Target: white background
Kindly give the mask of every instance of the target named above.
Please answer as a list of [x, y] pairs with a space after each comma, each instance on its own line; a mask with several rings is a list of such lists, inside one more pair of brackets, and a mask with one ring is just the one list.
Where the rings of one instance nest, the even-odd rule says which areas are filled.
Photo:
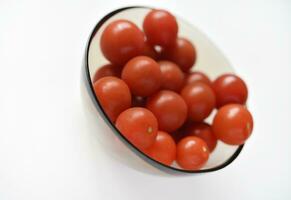
[[[276, 1], [182, 1], [151, 0], [126, 2], [109, 0], [104, 1], [98, 0], [66, 1], [54, 0], [42, 1], [18, 0], [0, 0], [0, 200], [69, 200], [122, 199], [126, 200], [147, 199], [165, 199], [169, 200], [186, 199], [215, 199], [219, 200], [246, 199], [291, 199], [291, 77], [291, 1], [286, 0]], [[253, 134], [238, 159], [228, 167], [220, 171], [201, 175], [181, 177], [173, 176], [159, 176], [134, 170], [104, 154], [97, 154], [92, 143], [84, 133], [86, 129], [86, 119], [83, 114], [80, 97], [80, 69], [87, 39], [98, 18], [105, 10], [117, 8], [123, 5], [140, 5], [142, 4], [166, 8], [179, 15], [198, 27], [210, 37], [222, 50], [234, 65], [239, 74], [244, 77], [250, 88], [250, 108], [254, 115], [255, 127]]]

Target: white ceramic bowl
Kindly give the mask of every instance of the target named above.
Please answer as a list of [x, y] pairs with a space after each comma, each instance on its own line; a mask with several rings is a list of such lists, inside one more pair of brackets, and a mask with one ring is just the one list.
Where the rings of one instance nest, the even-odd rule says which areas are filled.
[[[171, 167], [162, 164], [145, 155], [127, 140], [115, 127], [110, 121], [104, 112], [93, 91], [92, 79], [97, 69], [103, 65], [109, 63], [102, 54], [100, 47], [100, 36], [107, 24], [117, 19], [126, 19], [135, 23], [138, 27], [142, 28], [142, 23], [145, 16], [151, 8], [135, 6], [133, 7], [127, 7], [112, 11], [101, 19], [94, 28], [89, 40], [86, 50], [83, 68], [82, 69], [82, 96], [84, 100], [84, 107], [85, 115], [88, 120], [88, 129], [96, 134], [96, 139], [101, 146], [105, 153], [114, 158], [135, 169], [152, 173], [159, 173], [165, 171], [169, 173], [199, 173], [215, 171], [223, 168], [231, 163], [238, 156], [244, 146], [232, 146], [219, 142], [214, 151], [210, 154], [210, 158], [206, 164], [202, 169], [190, 171], [181, 169], [175, 162]], [[176, 16], [179, 26], [179, 36], [185, 37], [192, 41], [196, 48], [197, 52], [197, 60], [195, 64], [194, 70], [200, 70], [206, 73], [212, 79], [224, 73], [233, 73], [234, 71], [231, 65], [219, 49], [200, 31], [195, 27], [182, 19]], [[215, 111], [205, 120], [211, 122]]]

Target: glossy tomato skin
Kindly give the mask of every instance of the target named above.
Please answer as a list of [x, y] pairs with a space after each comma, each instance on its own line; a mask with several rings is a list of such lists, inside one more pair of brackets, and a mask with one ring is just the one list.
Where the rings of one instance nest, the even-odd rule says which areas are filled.
[[176, 157], [177, 162], [181, 168], [188, 170], [197, 170], [204, 166], [207, 161], [209, 157], [209, 151], [206, 143], [201, 139], [197, 137], [193, 136], [188, 136], [180, 140], [180, 141], [177, 145], [177, 159]]
[[240, 145], [244, 143], [248, 139], [252, 132], [253, 128], [253, 119], [251, 114], [247, 109], [245, 106], [238, 104], [229, 104], [220, 108], [216, 114], [213, 121], [212, 128], [213, 132], [217, 138], [227, 144], [232, 145]]
[[155, 50], [154, 46], [150, 45], [149, 42], [146, 41], [144, 47], [144, 49], [142, 55], [149, 57], [155, 60], [158, 60], [159, 56], [159, 53]]
[[224, 105], [232, 103], [245, 104], [248, 96], [248, 91], [247, 87], [245, 83], [242, 79], [237, 76], [233, 74], [224, 74], [216, 79], [213, 83], [213, 88], [216, 95], [217, 105], [218, 108]]
[[195, 136], [200, 138], [203, 140], [204, 140], [208, 147], [210, 153], [211, 152], [215, 149], [215, 148], [217, 144], [217, 139], [212, 130], [211, 126], [208, 124], [204, 122], [192, 122], [186, 127], [184, 131], [185, 131], [184, 134], [188, 136]]
[[124, 65], [127, 61], [136, 56], [141, 55], [144, 49], [144, 34], [136, 25], [129, 21], [125, 20], [117, 20], [112, 22], [106, 27], [101, 36], [100, 45], [101, 43], [101, 49], [104, 56], [112, 63], [116, 64], [120, 66]]
[[158, 129], [158, 123], [156, 117], [147, 109], [139, 107], [134, 107], [126, 110], [119, 115], [116, 121], [116, 126], [119, 131], [134, 145], [139, 149], [143, 151], [145, 149], [151, 147], [154, 143], [157, 135]]
[[184, 74], [180, 68], [179, 67], [179, 66], [172, 62], [163, 60], [164, 61], [159, 61], [158, 64], [159, 64], [162, 75], [162, 79], [161, 88], [164, 89], [168, 90], [172, 90], [176, 92], [179, 92], [183, 86], [184, 82]]
[[176, 41], [174, 46], [173, 47], [165, 48], [162, 49], [161, 56], [164, 59], [169, 60], [177, 64], [184, 72], [188, 72], [195, 63], [196, 59], [196, 52], [195, 48], [192, 43], [188, 40], [184, 38], [178, 38]]
[[158, 131], [156, 139], [153, 145], [149, 148], [145, 150], [145, 153], [153, 159], [166, 165], [168, 165], [170, 166], [176, 158], [176, 145], [172, 137], [167, 133], [162, 131]]
[[93, 78], [93, 83], [94, 83], [101, 78], [108, 76], [111, 76], [120, 77], [121, 73], [121, 69], [119, 67], [112, 64], [108, 64], [104, 65], [97, 70]]
[[215, 95], [212, 89], [207, 85], [203, 83], [199, 82], [188, 85], [187, 85], [182, 89], [181, 94], [181, 95], [185, 101], [188, 107], [188, 115], [191, 120], [198, 122], [200, 122], [207, 118], [215, 107]]
[[119, 78], [108, 76], [109, 77], [104, 77], [96, 81], [93, 86], [96, 95], [98, 100], [100, 103], [103, 109], [112, 122], [114, 122], [119, 114], [123, 111], [127, 109], [131, 106], [131, 94], [129, 89], [125, 82]]
[[157, 117], [159, 124], [159, 129], [167, 132], [171, 132], [176, 130], [183, 125], [187, 117], [187, 106], [185, 102], [182, 97], [178, 94], [172, 91], [168, 90], [162, 90], [157, 93], [153, 95], [148, 98], [146, 107], [153, 112], [156, 117]]
[[150, 58], [145, 56], [139, 56], [130, 60], [124, 67], [122, 73], [122, 78], [128, 85], [132, 93], [137, 96], [145, 97], [151, 95], [156, 92], [160, 88], [161, 82], [161, 78], [162, 76], [160, 68], [157, 62]]
[[146, 36], [150, 44], [155, 45], [159, 45], [165, 47], [170, 46], [174, 44], [177, 37], [178, 31], [178, 25], [176, 19], [173, 15], [168, 12], [164, 10], [157, 10], [153, 9], [155, 10], [150, 11], [146, 16], [143, 23], [143, 28]]
[[197, 82], [202, 82], [206, 84], [211, 87], [212, 87], [212, 85], [211, 81], [208, 76], [204, 73], [199, 71], [194, 71], [196, 72], [191, 72], [188, 74], [187, 75], [185, 81], [185, 85], [187, 85]]

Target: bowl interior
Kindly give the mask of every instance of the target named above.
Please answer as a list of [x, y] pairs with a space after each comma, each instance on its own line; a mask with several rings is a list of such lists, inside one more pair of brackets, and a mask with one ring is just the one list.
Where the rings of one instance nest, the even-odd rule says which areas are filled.
[[[188, 23], [182, 19], [176, 16], [179, 26], [179, 36], [187, 38], [195, 45], [197, 52], [197, 60], [192, 70], [199, 70], [205, 72], [212, 80], [223, 73], [233, 73], [234, 71], [231, 65], [218, 48], [200, 31], [194, 26]], [[129, 7], [110, 14], [98, 23], [93, 32], [90, 38], [86, 60], [88, 73], [90, 77], [89, 84], [92, 84], [92, 80], [95, 73], [102, 65], [109, 63], [103, 55], [100, 48], [100, 37], [105, 27], [111, 22], [118, 19], [126, 19], [134, 22], [141, 30], [143, 20], [146, 14], [149, 12], [150, 8], [140, 7]], [[191, 171], [193, 172], [214, 171], [224, 167], [233, 161], [237, 157], [243, 146], [233, 146], [227, 145], [219, 141], [214, 151], [210, 154], [210, 158], [204, 167], [200, 170], [196, 171]], [[216, 111], [213, 111], [211, 115], [205, 120], [210, 123]], [[170, 168], [182, 171], [175, 162]], [[112, 131], [117, 134], [120, 134], [117, 129], [112, 128]], [[99, 108], [97, 112], [103, 112]], [[100, 133], [103, 134], [113, 134], [111, 133]], [[129, 146], [131, 145], [127, 140]]]

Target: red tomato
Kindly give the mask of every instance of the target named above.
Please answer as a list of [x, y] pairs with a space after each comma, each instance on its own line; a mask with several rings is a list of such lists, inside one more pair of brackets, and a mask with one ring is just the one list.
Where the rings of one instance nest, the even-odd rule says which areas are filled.
[[161, 53], [161, 57], [164, 59], [172, 61], [176, 63], [184, 72], [188, 72], [190, 69], [194, 64], [196, 60], [196, 51], [192, 43], [188, 40], [184, 38], [178, 38], [174, 46], [169, 48], [163, 48]]
[[197, 82], [202, 82], [210, 86], [211, 86], [211, 82], [208, 76], [202, 72], [198, 71], [194, 71], [196, 72], [192, 72], [187, 75], [185, 82], [186, 85], [191, 84]]
[[131, 96], [130, 91], [128, 87], [124, 81], [118, 78], [109, 76], [108, 77], [104, 77], [100, 79], [94, 83], [94, 90], [97, 97], [103, 109], [107, 115], [110, 119], [110, 120], [114, 122], [119, 114], [123, 111], [127, 109], [131, 106]]
[[184, 138], [178, 143], [177, 148], [177, 162], [181, 168], [188, 170], [197, 170], [201, 168], [207, 161], [209, 157], [209, 151], [206, 143], [201, 139], [197, 137], [193, 136], [189, 136]]
[[144, 47], [144, 34], [136, 25], [129, 21], [125, 20], [117, 20], [112, 22], [106, 27], [101, 36], [101, 40], [100, 40], [102, 52], [107, 59], [111, 62], [115, 64], [122, 65], [126, 63], [129, 60], [134, 57], [142, 54]]
[[251, 134], [253, 127], [253, 120], [252, 116], [245, 106], [238, 104], [230, 104], [224, 106], [220, 108], [214, 118], [212, 126], [212, 129], [217, 138], [227, 144], [234, 145], [240, 145], [244, 143], [249, 137]]
[[162, 131], [158, 131], [156, 139], [154, 143], [149, 149], [145, 150], [145, 153], [152, 158], [166, 165], [171, 165], [175, 159], [176, 157], [176, 145], [172, 137], [167, 133]]
[[177, 37], [178, 29], [178, 25], [176, 21], [176, 18], [168, 12], [164, 10], [151, 10], [146, 16], [143, 23], [143, 28], [148, 40], [152, 45], [169, 46], [173, 45], [174, 44]]
[[167, 90], [162, 90], [160, 91], [154, 95], [148, 98], [147, 103], [147, 108], [152, 111], [157, 118], [159, 123], [159, 129], [164, 131], [171, 132], [176, 130], [180, 127], [182, 126], [186, 119], [187, 115], [187, 106], [185, 102], [182, 97], [178, 94], [174, 92]]
[[196, 122], [192, 123], [185, 129], [185, 134], [189, 136], [196, 136], [200, 138], [205, 141], [207, 145], [210, 152], [212, 152], [215, 148], [217, 144], [217, 140], [214, 134], [213, 133], [210, 125], [206, 123], [194, 123]]
[[144, 108], [136, 107], [132, 108], [130, 108], [121, 113], [118, 117], [116, 121], [116, 126], [119, 131], [134, 145], [138, 148], [142, 150], [148, 148], [154, 144], [157, 135], [158, 127], [158, 123], [156, 118], [153, 114], [153, 113], [148, 110]]
[[157, 60], [159, 57], [159, 53], [155, 50], [156, 49], [147, 42], [145, 42], [144, 50], [142, 55], [149, 57], [155, 60]]
[[164, 89], [172, 90], [178, 92], [180, 91], [183, 86], [184, 80], [184, 74], [181, 70], [175, 63], [168, 61], [161, 61], [157, 63], [160, 65], [160, 69], [162, 74], [162, 79], [161, 88]]
[[248, 92], [247, 87], [245, 83], [242, 79], [235, 75], [231, 74], [224, 74], [216, 79], [213, 84], [213, 88], [216, 95], [217, 105], [217, 107], [220, 107], [224, 105], [232, 103], [245, 104], [246, 100], [247, 100]]
[[121, 69], [119, 67], [115, 66], [112, 64], [108, 64], [104, 65], [102, 67], [98, 68], [93, 78], [93, 83], [94, 83], [101, 78], [108, 76], [113, 76], [120, 77], [121, 71]]
[[143, 97], [148, 96], [154, 93], [160, 88], [162, 75], [161, 74], [160, 68], [157, 62], [150, 58], [145, 56], [139, 56], [130, 60], [124, 67], [122, 73], [122, 78], [128, 85], [134, 95]]
[[181, 94], [181, 95], [185, 101], [188, 107], [188, 117], [194, 121], [198, 122], [202, 121], [209, 116], [212, 111], [215, 107], [215, 95], [212, 89], [207, 85], [203, 83], [199, 82], [188, 85], [187, 85], [182, 89]]

